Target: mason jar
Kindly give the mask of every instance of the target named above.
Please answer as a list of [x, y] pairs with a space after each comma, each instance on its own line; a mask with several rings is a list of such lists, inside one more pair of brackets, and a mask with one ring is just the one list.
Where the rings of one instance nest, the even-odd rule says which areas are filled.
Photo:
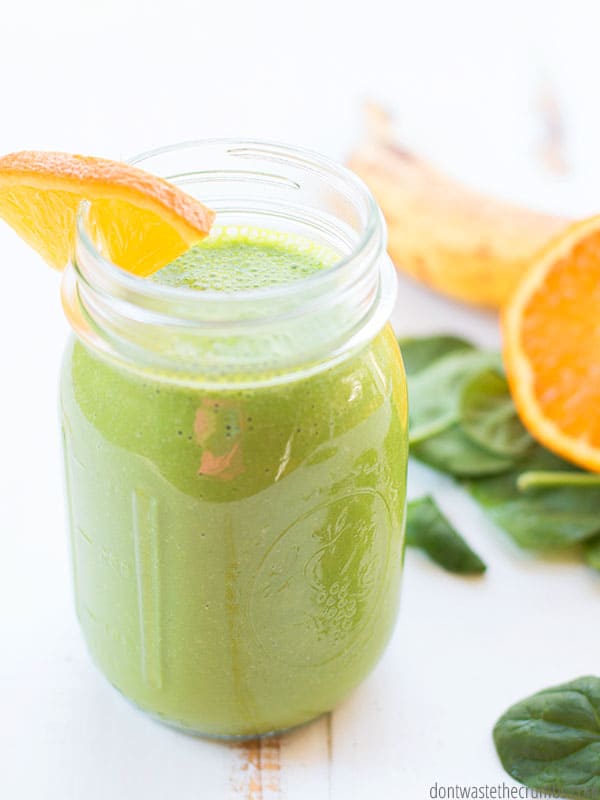
[[236, 292], [203, 291], [162, 285], [127, 273], [103, 257], [84, 204], [78, 216], [75, 256], [63, 279], [63, 301], [73, 332], [66, 349], [61, 380], [61, 406], [76, 610], [92, 659], [108, 680], [142, 711], [183, 730], [213, 737], [250, 737], [291, 728], [329, 711], [361, 682], [377, 662], [391, 634], [397, 613], [402, 566], [407, 452], [407, 408], [405, 378], [397, 343], [388, 321], [396, 294], [395, 272], [386, 254], [383, 218], [367, 188], [348, 170], [310, 152], [257, 141], [213, 140], [166, 148], [134, 159], [134, 163], [173, 182], [215, 210], [218, 229], [260, 229], [308, 240], [337, 253], [333, 265], [292, 283]]

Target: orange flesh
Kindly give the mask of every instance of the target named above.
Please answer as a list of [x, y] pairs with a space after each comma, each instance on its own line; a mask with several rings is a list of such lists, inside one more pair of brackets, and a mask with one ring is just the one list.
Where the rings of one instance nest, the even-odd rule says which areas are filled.
[[565, 436], [600, 445], [600, 308], [600, 233], [594, 233], [575, 245], [571, 252], [551, 266], [543, 281], [532, 294], [524, 308], [521, 320], [520, 344], [533, 372], [533, 392], [541, 413], [548, 419], [556, 421]]
[[207, 236], [215, 216], [214, 212], [176, 186], [135, 167], [106, 159], [51, 152], [24, 151], [0, 157], [0, 216], [54, 268], [63, 269], [73, 254], [75, 235], [75, 216], [82, 200], [92, 201], [89, 219], [91, 230], [104, 255], [126, 270], [141, 276], [148, 275], [175, 259], [191, 246]]

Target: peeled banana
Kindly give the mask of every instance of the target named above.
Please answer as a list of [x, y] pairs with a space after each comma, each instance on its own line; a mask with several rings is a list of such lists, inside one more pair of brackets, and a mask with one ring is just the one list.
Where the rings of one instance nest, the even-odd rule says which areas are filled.
[[536, 255], [548, 241], [568, 224], [568, 220], [519, 207], [472, 190], [445, 175], [414, 154], [394, 143], [389, 117], [379, 109], [370, 108], [368, 137], [350, 156], [349, 165], [370, 187], [382, 210], [388, 225], [388, 250], [397, 268], [444, 294], [468, 303], [486, 307], [502, 306]]

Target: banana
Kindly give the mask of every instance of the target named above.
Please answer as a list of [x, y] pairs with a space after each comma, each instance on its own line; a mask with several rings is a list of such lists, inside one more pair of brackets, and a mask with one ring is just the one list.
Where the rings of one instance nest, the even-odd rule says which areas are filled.
[[536, 255], [570, 221], [508, 203], [475, 191], [448, 177], [414, 154], [394, 143], [390, 118], [380, 108], [370, 107], [368, 111], [368, 136], [351, 156], [348, 164], [369, 186], [382, 210], [388, 225], [388, 251], [397, 268], [440, 292], [467, 303], [494, 308], [503, 305]]

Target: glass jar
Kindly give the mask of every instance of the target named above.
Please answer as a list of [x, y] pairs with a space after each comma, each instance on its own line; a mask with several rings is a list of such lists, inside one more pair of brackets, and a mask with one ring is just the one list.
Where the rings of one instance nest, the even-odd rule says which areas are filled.
[[367, 675], [381, 655], [396, 619], [402, 563], [407, 451], [407, 410], [404, 374], [398, 347], [388, 322], [396, 291], [395, 273], [386, 253], [382, 216], [365, 186], [345, 169], [309, 152], [255, 141], [209, 141], [164, 148], [133, 162], [182, 186], [216, 211], [218, 226], [252, 226], [307, 238], [340, 254], [335, 265], [293, 283], [233, 293], [172, 288], [128, 274], [104, 258], [93, 237], [84, 206], [79, 214], [75, 258], [63, 277], [63, 303], [74, 332], [66, 350], [61, 381], [61, 405], [77, 614], [93, 660], [114, 686], [141, 709], [178, 728], [208, 736], [249, 737], [296, 726], [329, 711]]

